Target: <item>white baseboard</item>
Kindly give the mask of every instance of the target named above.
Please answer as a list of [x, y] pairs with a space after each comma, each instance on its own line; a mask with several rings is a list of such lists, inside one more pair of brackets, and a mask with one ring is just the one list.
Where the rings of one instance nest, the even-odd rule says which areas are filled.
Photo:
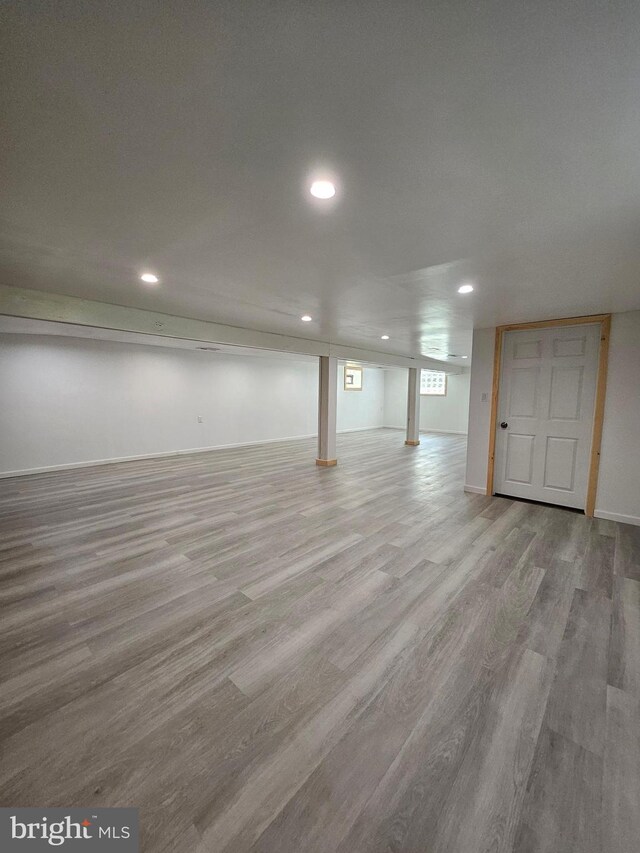
[[420, 430], [421, 433], [426, 434], [432, 434], [455, 435], [460, 435], [467, 436], [467, 431], [447, 430], [442, 430], [428, 429], [426, 430]]
[[595, 517], [622, 523], [640, 526], [640, 517], [616, 513], [613, 513], [596, 509], [594, 512]]
[[[158, 458], [168, 458], [176, 456], [209, 452], [218, 450], [257, 446], [275, 443], [311, 439], [316, 439], [317, 433], [247, 442], [242, 442], [184, 449], [180, 450], [134, 455], [66, 463], [56, 465], [0, 472], [0, 479], [47, 473], [133, 461]], [[338, 434], [364, 431], [384, 428], [377, 426], [354, 428], [336, 431]]]
[[[465, 431], [443, 430], [420, 429], [420, 434], [441, 434], [462, 435], [466, 436], [468, 433]], [[385, 429], [403, 430], [407, 429], [405, 425], [401, 426], [391, 425], [385, 425]]]
[[374, 426], [369, 426], [354, 428], [345, 429], [337, 430], [337, 434], [343, 434], [356, 432], [376, 430], [386, 428], [381, 425], [376, 425]]
[[0, 478], [5, 478], [22, 476], [81, 468], [158, 458], [168, 458], [176, 456], [208, 452], [218, 450], [255, 446], [266, 444], [315, 438], [314, 434], [272, 439], [268, 439], [252, 442], [243, 442], [191, 448], [179, 450], [99, 459], [76, 462], [4, 472], [0, 472]]
[[486, 487], [476, 486], [464, 483], [464, 492], [472, 493], [477, 494], [486, 495], [487, 493]]

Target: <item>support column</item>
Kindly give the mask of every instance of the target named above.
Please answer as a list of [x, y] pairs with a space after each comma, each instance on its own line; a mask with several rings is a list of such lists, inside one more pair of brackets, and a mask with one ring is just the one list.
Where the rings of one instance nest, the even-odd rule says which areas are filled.
[[420, 444], [419, 433], [420, 409], [420, 368], [408, 368], [408, 395], [407, 418], [406, 436], [405, 445], [416, 446]]
[[320, 466], [330, 467], [337, 465], [336, 450], [336, 419], [337, 397], [337, 357], [319, 356], [319, 394], [318, 417], [318, 457], [315, 463]]

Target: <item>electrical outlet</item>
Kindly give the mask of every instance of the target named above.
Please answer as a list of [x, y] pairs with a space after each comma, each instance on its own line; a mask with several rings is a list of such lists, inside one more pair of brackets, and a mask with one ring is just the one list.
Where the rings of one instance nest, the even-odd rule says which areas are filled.
[[482, 393], [481, 398], [481, 402], [488, 402], [489, 395], [485, 392], [486, 393]]
[[199, 415], [197, 417], [197, 422], [199, 423], [203, 423], [203, 417]]

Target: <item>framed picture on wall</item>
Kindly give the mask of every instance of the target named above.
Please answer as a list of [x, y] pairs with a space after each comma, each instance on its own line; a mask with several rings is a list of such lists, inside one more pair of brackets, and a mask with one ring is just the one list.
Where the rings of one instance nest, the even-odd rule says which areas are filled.
[[362, 390], [363, 384], [363, 368], [359, 366], [349, 365], [345, 365], [344, 372], [344, 390]]

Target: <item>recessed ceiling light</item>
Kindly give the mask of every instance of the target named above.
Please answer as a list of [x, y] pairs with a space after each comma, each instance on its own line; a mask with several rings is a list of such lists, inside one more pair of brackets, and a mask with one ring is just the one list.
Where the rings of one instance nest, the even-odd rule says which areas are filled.
[[468, 358], [468, 355], [464, 355], [460, 356], [461, 358], [466, 359]]
[[464, 284], [458, 288], [458, 293], [463, 294], [471, 293], [474, 289], [472, 285], [470, 284]]
[[316, 198], [325, 200], [331, 198], [335, 195], [336, 191], [335, 185], [330, 180], [316, 180], [311, 184], [310, 193]]
[[300, 319], [304, 322], [310, 322], [312, 321], [312, 317], [309, 315], [304, 314]]
[[383, 340], [389, 340], [389, 335], [385, 335], [387, 334], [381, 336], [382, 341]]
[[155, 275], [147, 272], [140, 275], [141, 280], [146, 283], [155, 284], [159, 282], [159, 278]]

